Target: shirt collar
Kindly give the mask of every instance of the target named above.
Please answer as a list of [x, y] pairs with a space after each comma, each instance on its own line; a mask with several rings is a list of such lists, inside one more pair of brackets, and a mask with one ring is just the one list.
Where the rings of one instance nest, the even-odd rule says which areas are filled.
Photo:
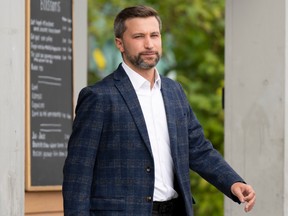
[[[131, 82], [135, 90], [137, 90], [141, 88], [144, 84], [148, 82], [148, 83], [150, 82], [135, 71], [130, 68], [125, 62], [122, 62], [122, 67], [123, 67]], [[155, 67], [155, 78], [156, 78], [154, 83], [154, 87], [161, 89], [161, 79], [157, 69]]]

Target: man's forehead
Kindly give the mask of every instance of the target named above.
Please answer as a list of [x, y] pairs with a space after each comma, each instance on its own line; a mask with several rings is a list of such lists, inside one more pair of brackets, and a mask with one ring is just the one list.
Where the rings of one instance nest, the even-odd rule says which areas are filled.
[[127, 19], [125, 23], [126, 31], [154, 31], [152, 32], [156, 31], [159, 32], [160, 28], [159, 23], [155, 17], [151, 16], [152, 17], [139, 18], [139, 17]]

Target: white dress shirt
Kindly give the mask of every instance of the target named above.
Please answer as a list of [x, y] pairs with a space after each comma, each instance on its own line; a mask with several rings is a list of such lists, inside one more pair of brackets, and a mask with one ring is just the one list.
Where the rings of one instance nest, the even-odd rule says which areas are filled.
[[170, 143], [167, 122], [165, 109], [163, 100], [161, 92], [161, 80], [158, 72], [155, 68], [155, 82], [152, 89], [150, 87], [150, 82], [133, 70], [123, 62], [122, 65], [128, 76], [136, 92], [145, 120], [150, 142], [154, 160], [155, 174], [155, 179], [153, 201], [165, 201], [169, 200], [178, 196], [176, 191], [173, 189], [174, 175], [174, 166], [173, 161], [171, 156]]

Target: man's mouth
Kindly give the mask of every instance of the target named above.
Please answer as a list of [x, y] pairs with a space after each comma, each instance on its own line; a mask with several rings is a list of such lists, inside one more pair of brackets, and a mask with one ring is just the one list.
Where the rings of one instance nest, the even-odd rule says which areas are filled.
[[157, 55], [157, 52], [152, 51], [154, 52], [150, 51], [148, 52], [143, 52], [139, 54], [142, 55], [149, 55], [147, 56], [153, 55]]

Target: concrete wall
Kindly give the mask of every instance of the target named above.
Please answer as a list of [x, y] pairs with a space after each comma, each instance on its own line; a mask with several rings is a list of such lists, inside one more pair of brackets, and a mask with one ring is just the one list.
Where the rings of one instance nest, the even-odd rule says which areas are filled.
[[87, 0], [74, 0], [74, 56], [74, 104], [76, 107], [76, 104], [79, 92], [83, 87], [87, 85], [87, 78], [88, 56], [87, 58], [88, 50], [88, 40], [87, 36], [88, 28], [88, 18], [87, 11], [88, 5]]
[[[248, 183], [254, 186], [257, 194], [257, 201], [254, 211], [249, 214], [254, 216], [273, 215], [281, 216], [288, 215], [287, 190], [287, 146], [287, 104], [287, 24], [287, 10], [286, 1], [282, 0], [265, 1], [261, 0], [244, 0], [238, 1], [226, 0], [226, 46], [225, 63], [226, 67], [225, 76], [225, 157], [230, 163], [245, 179]], [[245, 215], [243, 207], [225, 199], [225, 215], [232, 216]]]
[[0, 71], [0, 144], [0, 192], [0, 216], [16, 216], [23, 215], [24, 189], [24, 103], [24, 98], [25, 58], [24, 54], [25, 38], [25, 1], [19, 0], [15, 0], [5, 1], [1, 0], [0, 15]]
[[[1, 5], [0, 10], [0, 98], [0, 169], [0, 216], [17, 216], [24, 215], [24, 178], [25, 142], [24, 144], [25, 136], [25, 1], [21, 0], [0, 0]], [[87, 0], [76, 0], [74, 3], [74, 64], [74, 98], [76, 101], [79, 90], [86, 85], [87, 75]]]

